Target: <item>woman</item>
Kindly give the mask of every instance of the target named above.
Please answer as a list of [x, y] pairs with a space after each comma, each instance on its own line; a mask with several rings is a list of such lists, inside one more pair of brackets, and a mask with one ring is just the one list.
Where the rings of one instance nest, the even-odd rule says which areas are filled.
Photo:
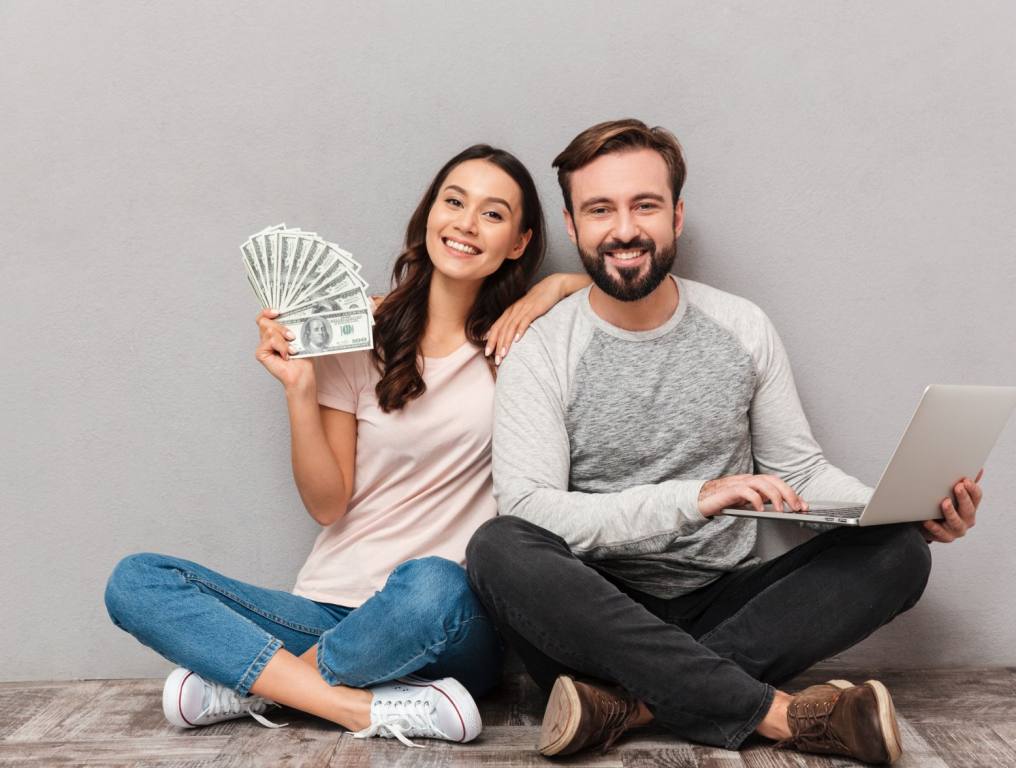
[[461, 562], [472, 531], [496, 513], [489, 472], [494, 369], [483, 356], [492, 354], [497, 365], [531, 320], [589, 282], [584, 276], [555, 274], [522, 296], [544, 256], [544, 223], [535, 185], [525, 168], [512, 154], [478, 144], [453, 157], [437, 174], [408, 224], [405, 249], [394, 265], [393, 289], [376, 313], [375, 350], [311, 359], [290, 359], [292, 335], [267, 310], [257, 317], [261, 338], [256, 357], [285, 387], [291, 428], [293, 472], [302, 500], [322, 530], [291, 594], [238, 582], [189, 561], [153, 554], [132, 555], [119, 562], [107, 585], [106, 602], [112, 621], [179, 666], [165, 682], [163, 704], [168, 720], [185, 728], [250, 714], [269, 725], [260, 714], [269, 703], [284, 704], [338, 723], [363, 736], [426, 737], [468, 742], [480, 732], [480, 717], [472, 697], [486, 692], [498, 679], [501, 649], [495, 630], [469, 587]]

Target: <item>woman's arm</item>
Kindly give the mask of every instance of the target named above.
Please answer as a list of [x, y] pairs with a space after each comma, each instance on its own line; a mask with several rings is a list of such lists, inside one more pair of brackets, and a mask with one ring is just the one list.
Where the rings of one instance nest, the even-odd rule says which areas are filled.
[[286, 328], [272, 319], [277, 314], [265, 309], [256, 319], [262, 338], [255, 356], [285, 387], [291, 431], [291, 457], [294, 478], [302, 500], [310, 515], [321, 525], [330, 525], [345, 514], [353, 485], [356, 447], [356, 420], [354, 414], [318, 405], [316, 379], [312, 362], [308, 359], [290, 359]]
[[587, 274], [567, 273], [555, 273], [537, 283], [520, 299], [508, 307], [498, 320], [493, 324], [487, 336], [485, 355], [494, 354], [495, 364], [499, 365], [514, 342], [519, 340], [532, 322], [547, 312], [563, 299], [584, 288], [592, 282]]

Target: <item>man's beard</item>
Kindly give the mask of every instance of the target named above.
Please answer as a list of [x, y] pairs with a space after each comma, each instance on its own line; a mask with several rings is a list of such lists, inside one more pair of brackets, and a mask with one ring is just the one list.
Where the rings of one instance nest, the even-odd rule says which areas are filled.
[[[588, 254], [578, 247], [580, 257], [587, 272], [595, 283], [603, 292], [616, 299], [627, 302], [636, 301], [646, 297], [655, 290], [669, 273], [676, 259], [677, 249], [676, 237], [668, 247], [658, 252], [654, 239], [648, 238], [638, 238], [623, 244], [617, 241], [603, 243], [598, 246], [596, 255]], [[623, 267], [615, 267], [620, 279], [616, 279], [608, 273], [605, 258], [608, 251], [644, 250], [649, 252], [650, 266], [644, 276], [638, 277], [642, 267], [627, 268]]]

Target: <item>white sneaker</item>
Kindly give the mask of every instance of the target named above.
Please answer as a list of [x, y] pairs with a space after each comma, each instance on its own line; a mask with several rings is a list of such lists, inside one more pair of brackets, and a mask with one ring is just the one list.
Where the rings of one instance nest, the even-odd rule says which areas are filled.
[[258, 696], [242, 697], [229, 688], [205, 680], [192, 671], [177, 667], [166, 679], [163, 692], [163, 711], [168, 721], [178, 727], [187, 728], [208, 725], [249, 715], [266, 727], [277, 728], [286, 725], [273, 723], [261, 715], [267, 708], [275, 703]]
[[377, 736], [397, 739], [407, 746], [421, 746], [410, 741], [411, 737], [441, 739], [457, 742], [472, 741], [482, 731], [482, 722], [475, 702], [463, 685], [451, 677], [430, 681], [415, 677], [405, 677], [391, 683], [372, 687], [371, 722], [369, 727], [353, 734], [356, 739]]

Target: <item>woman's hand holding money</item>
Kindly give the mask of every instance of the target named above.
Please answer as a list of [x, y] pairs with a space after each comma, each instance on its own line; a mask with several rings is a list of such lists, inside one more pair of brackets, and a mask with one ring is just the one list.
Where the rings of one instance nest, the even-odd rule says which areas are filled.
[[290, 355], [293, 351], [289, 343], [294, 337], [291, 331], [273, 319], [280, 313], [271, 309], [266, 309], [259, 313], [256, 319], [260, 334], [260, 342], [255, 354], [257, 360], [276, 378], [285, 386], [287, 392], [308, 391], [313, 389], [316, 383], [313, 365], [311, 359], [290, 359]]

